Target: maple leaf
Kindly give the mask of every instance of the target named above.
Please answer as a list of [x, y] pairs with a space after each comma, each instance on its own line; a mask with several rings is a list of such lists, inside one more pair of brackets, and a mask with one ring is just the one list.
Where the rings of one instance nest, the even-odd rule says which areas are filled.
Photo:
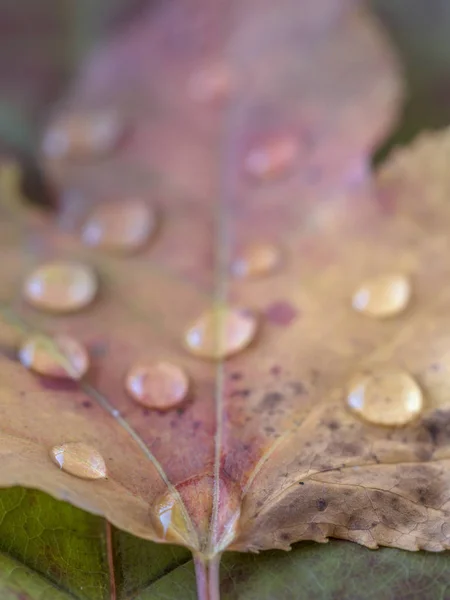
[[[230, 10], [227, 2], [168, 4], [135, 24], [94, 58], [71, 95], [66, 113], [84, 115], [93, 110], [92, 129], [101, 110], [116, 110], [129, 129], [111, 156], [83, 157], [90, 129], [82, 130], [71, 160], [48, 158], [56, 137], [44, 144], [46, 167], [55, 185], [62, 190], [58, 215], [46, 216], [18, 201], [12, 169], [3, 172], [1, 239], [8, 261], [1, 273], [2, 318], [0, 340], [5, 353], [0, 357], [2, 426], [0, 438], [1, 486], [22, 485], [40, 489], [108, 519], [112, 524], [137, 536], [158, 541], [174, 541], [190, 548], [197, 560], [200, 596], [216, 598], [217, 561], [224, 550], [288, 549], [294, 540], [350, 539], [373, 548], [380, 544], [410, 549], [446, 547], [446, 514], [441, 501], [446, 485], [442, 462], [418, 464], [433, 456], [429, 421], [393, 431], [363, 422], [345, 406], [345, 386], [358, 369], [370, 370], [377, 360], [421, 375], [405, 348], [395, 349], [407, 337], [424, 339], [431, 314], [417, 315], [415, 309], [384, 323], [357, 314], [351, 307], [352, 292], [368, 277], [397, 271], [414, 278], [414, 304], [421, 288], [433, 299], [437, 285], [419, 286], [419, 272], [442, 246], [429, 244], [429, 235], [441, 222], [422, 223], [420, 211], [394, 209], [387, 169], [387, 190], [375, 191], [368, 166], [371, 152], [393, 124], [401, 94], [398, 66], [375, 23], [343, 1], [261, 3], [248, 0]], [[121, 257], [80, 244], [80, 231], [93, 208], [128, 202], [137, 196], [154, 205], [160, 225], [151, 244], [135, 257]], [[91, 306], [71, 316], [53, 315], [30, 306], [23, 294], [24, 281], [35, 268], [53, 259], [91, 264], [100, 280], [100, 292]], [[59, 383], [27, 372], [14, 358], [25, 337], [35, 333], [79, 339], [91, 353], [91, 368], [78, 384]], [[179, 411], [160, 412], [139, 406], [125, 391], [125, 379], [131, 367], [161, 361], [179, 366], [189, 379], [190, 395]], [[245, 307], [259, 315], [258, 331], [250, 347], [225, 361], [221, 355], [227, 306]], [[252, 279], [231, 277], [230, 270], [247, 243], [263, 243], [281, 254], [273, 275]], [[212, 342], [201, 353], [220, 360], [205, 361], [186, 350], [183, 339], [191, 323], [214, 305], [219, 316], [206, 329], [212, 330]], [[51, 448], [57, 461], [67, 443], [75, 444], [75, 458], [86, 469], [83, 447], [96, 448], [96, 481], [78, 478], [56, 467], [49, 454]], [[255, 325], [250, 312], [237, 314], [238, 335], [242, 324]], [[68, 369], [56, 346], [48, 352], [60, 368]], [[436, 283], [436, 272], [428, 269], [424, 277]], [[263, 267], [273, 254], [265, 252]], [[100, 346], [103, 356], [92, 356]]]

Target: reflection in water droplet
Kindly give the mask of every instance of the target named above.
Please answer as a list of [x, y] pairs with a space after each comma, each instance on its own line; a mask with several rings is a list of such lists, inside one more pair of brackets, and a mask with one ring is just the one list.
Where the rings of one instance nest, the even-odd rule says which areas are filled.
[[50, 159], [81, 158], [102, 155], [112, 150], [116, 145], [123, 131], [123, 125], [117, 112], [113, 110], [97, 110], [83, 113], [63, 114], [51, 126], [44, 137], [42, 144], [42, 152]]
[[264, 142], [251, 148], [245, 159], [245, 171], [251, 176], [259, 180], [272, 180], [282, 176], [292, 167], [297, 157], [299, 148], [297, 139], [293, 135], [283, 134], [284, 135], [273, 136], [269, 138]]
[[251, 343], [255, 336], [257, 328], [257, 320], [255, 315], [248, 310], [225, 308], [216, 308], [206, 312], [187, 330], [185, 338], [188, 349], [194, 354], [204, 358], [217, 360], [228, 357], [241, 351]]
[[233, 87], [233, 76], [228, 66], [220, 63], [204, 67], [194, 72], [191, 76], [188, 83], [188, 93], [190, 98], [195, 101], [206, 104], [214, 104], [222, 101], [228, 99]]
[[409, 302], [411, 295], [411, 286], [408, 278], [402, 275], [383, 275], [364, 282], [353, 296], [352, 305], [354, 309], [369, 316], [376, 318], [381, 318], [394, 316], [405, 310]]
[[353, 378], [350, 383], [347, 398], [347, 404], [349, 408], [370, 423], [387, 426], [404, 426], [418, 417], [423, 409], [423, 395], [419, 386], [410, 375], [402, 371], [392, 369], [384, 369], [368, 373], [362, 373]]
[[49, 312], [70, 312], [79, 310], [92, 302], [96, 294], [98, 287], [97, 277], [91, 268], [80, 263], [65, 261], [56, 261], [42, 265], [29, 275], [24, 284], [24, 295], [27, 301], [35, 307]]
[[182, 542], [189, 534], [190, 527], [185, 521], [184, 515], [180, 505], [170, 493], [166, 493], [152, 508], [152, 516], [155, 522], [155, 525], [161, 538], [169, 542], [178, 543]]
[[155, 216], [152, 209], [142, 199], [132, 197], [123, 198], [121, 202], [108, 202], [97, 206], [92, 212], [82, 230], [82, 240], [86, 245], [122, 251], [133, 251], [143, 246], [148, 240], [155, 228]]
[[255, 277], [265, 275], [273, 271], [280, 264], [280, 253], [279, 248], [271, 244], [260, 243], [256, 243], [246, 247], [232, 265], [232, 273], [237, 277]]
[[103, 479], [107, 477], [106, 470], [106, 466], [103, 458], [99, 452], [93, 447], [81, 442], [73, 442], [55, 446], [51, 450], [51, 456], [55, 463], [64, 471], [79, 478], [88, 479]]
[[67, 336], [61, 335], [51, 338], [41, 335], [35, 335], [25, 340], [19, 351], [19, 358], [22, 364], [28, 368], [36, 372], [50, 377], [80, 379], [87, 371], [89, 364], [88, 356], [84, 347], [76, 340]]
[[145, 363], [134, 365], [126, 377], [126, 389], [132, 398], [141, 404], [149, 408], [153, 408], [159, 410], [168, 410], [180, 404], [187, 397], [189, 385], [189, 381], [185, 372], [179, 367], [173, 364], [162, 362], [155, 363]]

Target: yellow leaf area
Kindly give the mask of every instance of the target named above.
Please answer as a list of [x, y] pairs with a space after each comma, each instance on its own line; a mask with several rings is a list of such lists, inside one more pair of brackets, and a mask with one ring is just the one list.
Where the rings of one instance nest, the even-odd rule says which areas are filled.
[[[0, 484], [36, 487], [105, 517], [115, 525], [143, 538], [181, 543], [208, 559], [226, 550], [288, 549], [295, 540], [348, 539], [371, 547], [440, 550], [448, 546], [450, 527], [448, 510], [450, 403], [447, 395], [450, 291], [444, 284], [449, 275], [448, 133], [422, 138], [409, 149], [396, 152], [375, 178], [370, 175], [369, 154], [391, 127], [402, 94], [397, 65], [380, 30], [363, 12], [350, 10], [344, 2], [258, 2], [246, 0], [229, 15], [227, 2], [202, 5], [201, 20], [192, 1], [182, 14], [169, 5], [142, 19], [93, 58], [66, 104], [70, 113], [112, 106], [127, 124], [128, 134], [110, 156], [45, 162], [60, 195], [58, 213], [45, 216], [22, 202], [4, 169], [0, 219], [2, 320], [0, 332]], [[129, 257], [82, 245], [80, 232], [93, 207], [131, 198], [142, 197], [157, 213], [158, 228], [148, 245]], [[34, 268], [54, 259], [77, 261], [91, 266], [100, 278], [94, 302], [71, 315], [55, 315], [29, 306], [22, 285]], [[17, 348], [30, 333], [69, 335], [87, 348], [91, 365], [78, 383], [33, 374], [17, 361]], [[178, 366], [190, 381], [185, 403], [164, 412], [141, 406], [124, 388], [132, 366], [162, 362]], [[213, 307], [220, 309], [209, 324], [209, 345], [227, 340], [226, 306], [256, 315], [258, 327], [232, 357], [219, 352], [195, 352], [186, 335], [198, 318]], [[205, 64], [232, 72], [229, 98], [217, 105], [189, 93], [192, 73]], [[71, 460], [86, 456], [86, 446], [96, 450], [97, 469], [90, 480], [59, 469], [52, 458], [69, 444], [77, 450]], [[257, 253], [257, 277], [234, 277], [232, 266], [248, 243], [279, 249], [269, 273], [260, 267], [274, 255]], [[378, 287], [372, 281], [395, 282], [396, 297]], [[295, 140], [273, 154], [279, 138]], [[256, 143], [257, 159], [246, 160]], [[366, 303], [360, 289], [373, 293]], [[360, 404], [354, 403], [356, 380]]]

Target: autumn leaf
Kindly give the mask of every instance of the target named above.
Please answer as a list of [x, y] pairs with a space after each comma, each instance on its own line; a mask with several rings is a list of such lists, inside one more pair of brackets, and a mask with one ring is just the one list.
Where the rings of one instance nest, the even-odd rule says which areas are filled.
[[[289, 549], [293, 541], [343, 538], [369, 546], [439, 550], [446, 547], [445, 449], [436, 450], [445, 402], [441, 370], [435, 368], [430, 382], [424, 377], [434, 342], [433, 365], [441, 360], [446, 323], [438, 321], [446, 300], [436, 295], [445, 267], [441, 260], [446, 205], [439, 205], [429, 217], [421, 200], [406, 206], [402, 193], [415, 164], [402, 175], [400, 160], [385, 170], [378, 185], [370, 179], [369, 156], [394, 122], [401, 94], [398, 66], [376, 24], [344, 2], [301, 3], [284, 0], [283, 5], [246, 1], [229, 13], [228, 3], [169, 5], [150, 12], [94, 58], [44, 137], [42, 161], [60, 195], [57, 215], [42, 214], [17, 196], [14, 165], [2, 169], [1, 239], [8, 261], [1, 273], [2, 322], [1, 327], [1, 486], [24, 485], [51, 493], [107, 520], [131, 534], [160, 542], [177, 542], [193, 551], [197, 564], [200, 597], [217, 597], [217, 561], [224, 550]], [[370, 406], [350, 403], [355, 377]], [[150, 393], [163, 382], [165, 395]], [[131, 239], [121, 224], [132, 222]], [[377, 384], [392, 402], [377, 394]], [[420, 189], [416, 181], [408, 194]]]

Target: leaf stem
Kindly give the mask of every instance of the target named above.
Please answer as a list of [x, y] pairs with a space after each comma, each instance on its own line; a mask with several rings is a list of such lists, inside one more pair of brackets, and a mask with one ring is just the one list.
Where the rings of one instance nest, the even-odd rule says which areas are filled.
[[216, 554], [211, 558], [207, 558], [200, 554], [194, 554], [194, 560], [197, 588], [197, 596], [198, 600], [220, 600], [219, 577], [221, 554]]

